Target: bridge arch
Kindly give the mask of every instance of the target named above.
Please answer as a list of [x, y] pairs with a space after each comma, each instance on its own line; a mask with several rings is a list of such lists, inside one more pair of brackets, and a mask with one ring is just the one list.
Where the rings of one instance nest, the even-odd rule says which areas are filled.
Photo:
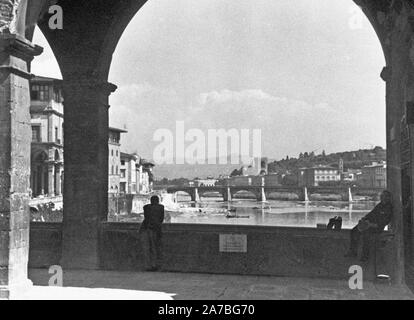
[[219, 190], [200, 188], [198, 192], [199, 192], [199, 195], [200, 199], [206, 196], [204, 195], [210, 193], [214, 193], [218, 195], [218, 196], [223, 198], [224, 201], [226, 197], [226, 192], [220, 189]]
[[[245, 194], [251, 197], [251, 199], [256, 199], [258, 202], [261, 198], [261, 192], [257, 190], [251, 189], [245, 188], [247, 189], [239, 188], [235, 189], [231, 188], [230, 190], [232, 199], [239, 199], [241, 198], [236, 196], [239, 195], [239, 196], [244, 193]], [[249, 197], [248, 199], [250, 199]], [[247, 199], [247, 196], [246, 197]]]
[[192, 192], [187, 190], [178, 190], [174, 192], [174, 196], [178, 198], [179, 194], [185, 195], [191, 198], [192, 201], [194, 201], [193, 199], [194, 197]]

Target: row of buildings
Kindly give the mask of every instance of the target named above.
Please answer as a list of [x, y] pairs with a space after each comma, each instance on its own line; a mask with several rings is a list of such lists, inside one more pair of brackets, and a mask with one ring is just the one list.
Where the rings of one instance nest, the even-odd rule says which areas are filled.
[[[32, 133], [31, 154], [31, 188], [32, 198], [53, 197], [60, 197], [63, 191], [64, 171], [64, 157], [63, 153], [64, 139], [64, 116], [62, 86], [62, 81], [57, 79], [36, 76], [31, 81], [31, 104], [30, 108]], [[129, 154], [121, 152], [121, 134], [127, 133], [126, 129], [108, 128], [109, 139], [108, 144], [109, 153], [108, 164], [108, 193], [113, 194], [145, 194], [152, 191], [153, 176], [152, 171], [154, 165], [135, 154]]]
[[374, 188], [386, 188], [386, 183], [387, 179], [386, 172], [386, 162], [382, 161], [380, 162], [373, 162], [369, 165], [363, 167], [359, 169], [349, 169], [346, 171], [343, 170], [343, 165], [339, 164], [339, 168], [335, 168], [330, 166], [317, 166], [309, 168], [301, 168], [298, 173], [298, 186], [310, 186], [333, 185], [343, 182], [357, 185], [361, 187]]
[[[361, 187], [374, 188], [386, 188], [386, 183], [387, 179], [386, 172], [386, 161], [374, 162], [359, 169], [350, 169], [344, 170], [343, 161], [340, 161], [338, 167], [322, 165], [299, 169], [295, 184], [301, 187], [320, 186], [334, 186], [343, 183], [350, 185], [356, 185]], [[209, 177], [205, 179], [196, 179], [189, 184], [195, 186], [210, 186], [218, 184], [224, 184], [234, 186], [257, 186], [264, 183], [267, 186], [282, 186], [284, 183], [284, 177], [289, 174], [272, 173], [268, 173], [265, 162], [258, 170], [257, 167], [242, 167], [239, 175], [229, 176], [216, 179]]]

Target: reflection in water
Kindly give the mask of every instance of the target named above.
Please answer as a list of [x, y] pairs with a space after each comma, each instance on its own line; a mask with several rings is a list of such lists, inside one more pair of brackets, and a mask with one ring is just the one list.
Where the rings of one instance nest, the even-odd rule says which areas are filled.
[[358, 220], [369, 212], [375, 205], [375, 203], [366, 201], [353, 203], [328, 201], [308, 202], [270, 200], [266, 202], [259, 202], [252, 200], [236, 199], [230, 202], [223, 202], [221, 198], [202, 198], [200, 203], [192, 203], [189, 197], [179, 194], [177, 199], [181, 208], [169, 213], [171, 217], [171, 223], [189, 223], [222, 224], [257, 225], [314, 227], [318, 224], [327, 224], [330, 218], [334, 216], [341, 216], [343, 220], [343, 228], [351, 228], [357, 224]]

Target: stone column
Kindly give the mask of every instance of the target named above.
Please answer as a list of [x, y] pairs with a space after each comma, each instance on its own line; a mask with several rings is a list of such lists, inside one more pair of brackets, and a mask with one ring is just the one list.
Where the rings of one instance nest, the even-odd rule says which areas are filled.
[[53, 163], [49, 163], [48, 166], [48, 195], [49, 197], [53, 197], [55, 194], [55, 166]]
[[116, 86], [89, 76], [79, 75], [68, 80], [64, 78], [64, 112], [65, 116], [64, 129], [65, 142], [64, 147], [65, 158], [64, 163], [64, 182], [63, 199], [64, 207], [63, 230], [62, 263], [63, 268], [72, 268], [95, 269], [99, 268], [100, 234], [101, 223], [107, 219], [108, 203], [108, 96], [116, 90]]
[[55, 182], [56, 186], [55, 193], [56, 196], [60, 196], [61, 194], [61, 166], [60, 164], [55, 167]]
[[392, 257], [387, 257], [393, 261], [392, 282], [398, 285], [404, 282], [404, 253], [402, 221], [402, 206], [401, 157], [401, 124], [405, 102], [405, 93], [406, 81], [404, 64], [397, 60], [392, 66], [385, 67], [381, 74], [382, 79], [386, 82], [386, 122], [387, 144], [387, 189], [391, 191], [393, 195], [393, 220], [391, 224], [391, 229], [394, 234]]
[[29, 244], [29, 234], [30, 216], [28, 203], [30, 195], [30, 158], [31, 138], [29, 81], [28, 64], [34, 57], [42, 52], [41, 48], [16, 35], [0, 34], [0, 41], [0, 186], [0, 298], [13, 298], [30, 285], [27, 275]]

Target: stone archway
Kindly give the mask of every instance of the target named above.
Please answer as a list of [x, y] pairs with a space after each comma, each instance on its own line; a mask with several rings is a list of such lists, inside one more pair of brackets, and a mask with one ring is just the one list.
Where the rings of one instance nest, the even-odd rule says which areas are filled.
[[[4, 212], [0, 225], [6, 225], [6, 229], [0, 231], [6, 234], [2, 260], [7, 263], [0, 266], [8, 271], [0, 276], [0, 296], [8, 297], [13, 288], [23, 287], [27, 282], [28, 235], [29, 227], [27, 223], [30, 164], [29, 65], [32, 58], [40, 53], [41, 49], [30, 43], [34, 26], [37, 22], [48, 40], [60, 66], [64, 82], [65, 108], [65, 168], [63, 240], [63, 255], [62, 264], [67, 267], [99, 268], [100, 236], [100, 223], [106, 219], [107, 204], [108, 154], [108, 96], [117, 88], [107, 81], [113, 53], [124, 29], [146, 1], [128, 0], [120, 2], [109, 0], [58, 0], [53, 2], [62, 6], [65, 14], [65, 25], [63, 30], [48, 30], [48, 15], [44, 14], [50, 2], [46, 0], [0, 0], [0, 91], [4, 94], [0, 98], [0, 114], [2, 134], [0, 149], [6, 160], [1, 162], [0, 173], [0, 184], [7, 187], [0, 190], [2, 198], [10, 200], [1, 202], [0, 211]], [[393, 279], [397, 284], [403, 281], [404, 266], [402, 220], [401, 154], [401, 121], [407, 110], [407, 106], [414, 101], [414, 33], [413, 29], [414, 6], [410, 0], [355, 0], [363, 9], [377, 33], [383, 48], [387, 64], [381, 75], [386, 83], [386, 90], [388, 186], [394, 194], [394, 210], [393, 229], [395, 234], [393, 255], [394, 265]], [[17, 233], [9, 233], [8, 230], [19, 230], [25, 236], [18, 242], [19, 248], [12, 247]], [[11, 214], [20, 215], [22, 219], [8, 220]], [[10, 254], [14, 256], [13, 262], [8, 263]], [[92, 29], [90, 21], [95, 22]]]

